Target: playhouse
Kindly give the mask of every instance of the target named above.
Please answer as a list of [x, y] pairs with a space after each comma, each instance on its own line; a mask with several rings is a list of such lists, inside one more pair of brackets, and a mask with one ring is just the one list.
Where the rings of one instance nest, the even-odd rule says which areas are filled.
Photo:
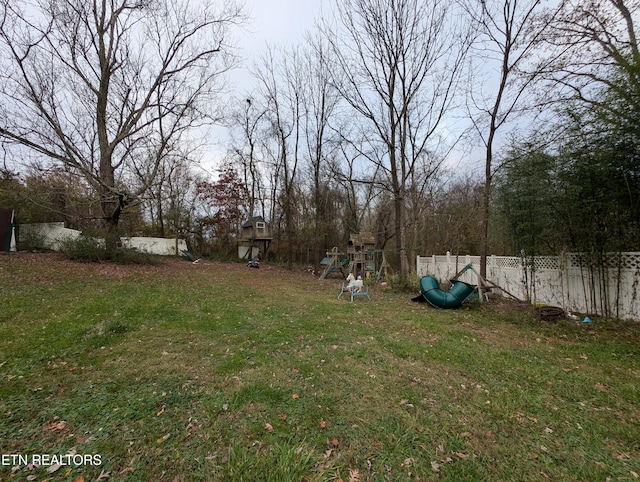
[[375, 246], [375, 238], [371, 232], [364, 232], [357, 234], [351, 234], [347, 246], [347, 256], [349, 260], [349, 272], [365, 277], [370, 275], [376, 271]]
[[264, 218], [260, 216], [255, 216], [246, 221], [242, 226], [241, 236], [238, 240], [237, 246], [238, 248], [238, 257], [241, 259], [256, 260], [265, 257], [272, 239], [266, 222]]

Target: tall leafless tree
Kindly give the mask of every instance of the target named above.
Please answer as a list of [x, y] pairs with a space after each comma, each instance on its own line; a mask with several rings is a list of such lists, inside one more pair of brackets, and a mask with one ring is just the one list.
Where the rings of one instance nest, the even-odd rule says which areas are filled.
[[302, 60], [304, 109], [303, 116], [306, 153], [310, 175], [312, 207], [314, 215], [313, 224], [313, 264], [318, 264], [322, 258], [322, 249], [326, 248], [327, 236], [330, 231], [329, 226], [333, 224], [330, 194], [329, 159], [335, 155], [336, 149], [335, 134], [331, 127], [332, 120], [336, 117], [339, 103], [339, 95], [331, 84], [331, 69], [332, 63], [326, 41], [319, 36], [309, 37], [305, 48], [302, 52]]
[[[530, 115], [533, 111], [530, 93], [533, 84], [540, 76], [549, 60], [541, 55], [539, 47], [550, 28], [550, 24], [556, 13], [543, 10], [544, 1], [540, 0], [484, 0], [480, 2], [473, 0], [462, 0], [462, 4], [476, 27], [477, 34], [473, 57], [476, 61], [468, 103], [468, 111], [475, 130], [485, 149], [483, 208], [481, 234], [481, 275], [486, 278], [489, 236], [490, 205], [492, 182], [495, 165], [495, 152], [499, 133], [509, 121], [513, 121], [520, 115]], [[494, 69], [498, 73], [497, 77], [491, 76], [487, 82], [481, 82], [488, 69]]]
[[267, 111], [260, 101], [248, 95], [244, 101], [239, 101], [237, 110], [231, 117], [229, 128], [231, 136], [230, 156], [233, 163], [237, 165], [247, 190], [248, 210], [249, 218], [257, 215], [265, 216], [264, 175], [260, 153], [263, 144], [266, 118]]
[[267, 118], [270, 124], [270, 136], [275, 144], [272, 154], [275, 174], [273, 178], [272, 188], [277, 195], [273, 197], [281, 207], [287, 246], [287, 266], [289, 270], [293, 267], [295, 232], [295, 196], [298, 191], [297, 178], [301, 149], [302, 111], [303, 111], [302, 80], [300, 73], [300, 58], [298, 49], [278, 52], [276, 48], [269, 47], [262, 57], [255, 74], [259, 82], [261, 94], [264, 100]]
[[[115, 231], [122, 211], [150, 187], [164, 156], [177, 149], [182, 137], [189, 131], [211, 120], [222, 73], [230, 67], [234, 58], [225, 40], [229, 27], [243, 20], [242, 10], [231, 0], [225, 0], [218, 6], [212, 1], [166, 0], [0, 0], [0, 48], [3, 75], [0, 79], [0, 136], [4, 139], [25, 146], [39, 155], [82, 175], [100, 196], [103, 218], [109, 232]], [[134, 190], [127, 185], [125, 177], [141, 163], [145, 163], [146, 177]]]
[[367, 162], [375, 169], [379, 168], [379, 177], [374, 180], [391, 193], [394, 207], [394, 236], [402, 280], [406, 280], [409, 270], [406, 246], [406, 196], [412, 174], [452, 108], [460, 73], [467, 50], [467, 38], [454, 11], [455, 4], [442, 0], [345, 0], [336, 2], [337, 19], [335, 26], [325, 21], [323, 29], [331, 45], [337, 68], [336, 86], [356, 116], [372, 152]]

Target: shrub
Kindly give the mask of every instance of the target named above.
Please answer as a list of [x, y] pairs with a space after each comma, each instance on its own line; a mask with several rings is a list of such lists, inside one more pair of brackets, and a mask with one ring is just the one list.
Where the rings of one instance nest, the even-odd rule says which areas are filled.
[[157, 257], [151, 254], [139, 251], [134, 248], [129, 248], [119, 247], [111, 251], [107, 250], [103, 240], [87, 235], [83, 233], [75, 239], [67, 239], [62, 244], [62, 251], [66, 253], [71, 260], [90, 262], [112, 261], [121, 264], [157, 264]]
[[389, 276], [388, 281], [392, 290], [396, 292], [402, 293], [413, 292], [419, 291], [420, 281], [419, 276], [412, 274], [407, 276], [406, 280], [402, 281], [399, 275], [395, 275]]
[[70, 259], [75, 260], [89, 262], [99, 262], [106, 259], [106, 251], [103, 243], [98, 239], [83, 234], [74, 239], [68, 238], [62, 242], [62, 251], [68, 255]]
[[158, 263], [158, 256], [143, 251], [139, 251], [135, 248], [129, 248], [119, 247], [106, 258], [109, 259], [120, 264], [145, 264], [152, 265]]
[[17, 249], [21, 251], [38, 251], [46, 249], [45, 240], [45, 236], [41, 233], [36, 230], [30, 229], [22, 229], [18, 228], [17, 239]]

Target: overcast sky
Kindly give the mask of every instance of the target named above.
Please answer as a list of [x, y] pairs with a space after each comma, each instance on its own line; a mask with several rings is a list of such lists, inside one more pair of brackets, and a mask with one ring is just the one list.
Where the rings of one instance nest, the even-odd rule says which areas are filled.
[[313, 28], [315, 16], [319, 15], [322, 4], [327, 4], [329, 0], [245, 0], [246, 9], [251, 18], [249, 24], [237, 33], [238, 46], [241, 50], [241, 54], [244, 59], [242, 69], [235, 75], [247, 75], [247, 69], [251, 67], [253, 61], [263, 53], [268, 45], [285, 47], [302, 44], [305, 32]]
[[252, 20], [246, 32], [244, 42], [248, 48], [259, 48], [264, 46], [266, 42], [273, 43], [287, 44], [296, 42], [301, 39], [305, 30], [310, 29], [313, 25], [314, 16], [320, 11], [321, 5], [327, 0], [245, 0], [246, 8]]
[[[321, 13], [321, 8], [326, 8], [332, 0], [244, 0], [246, 11], [251, 18], [248, 24], [234, 33], [237, 46], [243, 59], [241, 66], [229, 73], [231, 88], [230, 94], [234, 96], [242, 96], [250, 92], [255, 84], [250, 73], [253, 63], [265, 50], [267, 45], [287, 47], [302, 44], [305, 32], [311, 30], [314, 25], [314, 19]], [[213, 169], [225, 154], [228, 131], [225, 127], [220, 126], [212, 129], [209, 148], [204, 156], [203, 163], [208, 169]]]

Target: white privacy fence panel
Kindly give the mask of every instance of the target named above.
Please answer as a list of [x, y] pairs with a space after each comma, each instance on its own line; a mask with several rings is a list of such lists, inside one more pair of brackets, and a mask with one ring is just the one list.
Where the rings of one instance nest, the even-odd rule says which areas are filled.
[[[178, 239], [176, 244], [176, 238], [164, 238], [142, 237], [123, 237], [121, 240], [124, 247], [130, 248], [134, 248], [138, 250], [152, 254], [169, 256], [178, 254], [182, 251], [187, 249], [186, 241], [182, 239]], [[175, 251], [177, 246], [178, 252]]]
[[41, 242], [43, 248], [49, 249], [55, 251], [61, 251], [65, 242], [72, 241], [76, 239], [80, 236], [81, 232], [73, 229], [66, 228], [63, 222], [54, 222], [50, 223], [21, 224], [18, 227], [19, 238], [23, 239], [28, 238], [38, 238]]
[[[76, 239], [81, 235], [81, 231], [76, 230], [64, 227], [64, 222], [58, 222], [56, 223], [47, 223], [23, 224], [19, 225], [19, 237], [23, 239], [30, 237], [37, 238], [42, 244], [44, 248], [56, 251], [63, 251], [64, 243], [70, 240], [72, 241]], [[169, 256], [179, 254], [183, 250], [187, 250], [186, 240], [180, 239], [176, 242], [176, 238], [132, 237], [122, 237], [121, 240], [123, 247], [132, 248], [151, 254]]]
[[[532, 260], [515, 257], [489, 256], [487, 260], [487, 279], [522, 300], [561, 307], [567, 311], [628, 319], [640, 320], [640, 253], [636, 252], [608, 254], [595, 261], [584, 254], [572, 253], [560, 256], [537, 257]], [[480, 256], [435, 256], [417, 257], [416, 271], [418, 276], [433, 275], [441, 282], [451, 279], [469, 264], [476, 272], [480, 272]], [[477, 276], [473, 270], [466, 270], [458, 279], [473, 284], [478, 284]]]

